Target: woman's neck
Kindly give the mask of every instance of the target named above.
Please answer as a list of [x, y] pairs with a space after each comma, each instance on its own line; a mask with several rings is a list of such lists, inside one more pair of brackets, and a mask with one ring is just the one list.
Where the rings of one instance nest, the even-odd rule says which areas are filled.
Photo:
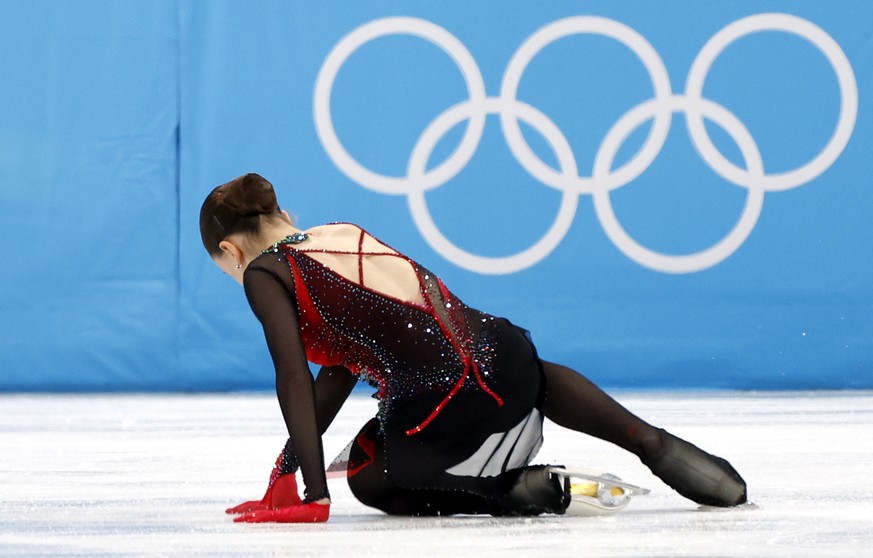
[[251, 252], [252, 259], [261, 253], [261, 251], [284, 239], [288, 236], [302, 231], [298, 228], [284, 221], [269, 223], [262, 223], [261, 230], [257, 241], [251, 244]]

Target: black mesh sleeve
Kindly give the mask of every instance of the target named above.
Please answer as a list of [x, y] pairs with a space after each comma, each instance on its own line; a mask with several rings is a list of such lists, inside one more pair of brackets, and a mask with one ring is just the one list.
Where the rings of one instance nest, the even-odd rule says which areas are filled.
[[315, 384], [309, 368], [299, 330], [298, 313], [292, 286], [288, 277], [283, 280], [283, 275], [290, 276], [286, 265], [283, 273], [276, 260], [260, 258], [267, 261], [253, 262], [244, 274], [244, 287], [250, 306], [262, 325], [269, 350], [275, 367], [277, 396], [305, 485], [306, 500], [315, 500], [328, 496], [323, 451], [319, 429], [319, 419], [316, 411]]
[[315, 380], [315, 393], [317, 422], [319, 433], [324, 434], [327, 430], [359, 379], [343, 366], [326, 366], [321, 368]]

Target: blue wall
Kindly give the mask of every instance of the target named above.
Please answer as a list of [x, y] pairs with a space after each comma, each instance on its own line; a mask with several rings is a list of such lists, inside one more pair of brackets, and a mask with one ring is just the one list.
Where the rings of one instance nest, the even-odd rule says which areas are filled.
[[606, 386], [782, 389], [873, 388], [873, 193], [871, 189], [871, 71], [873, 67], [873, 4], [866, 2], [504, 2], [348, 2], [41, 1], [0, 2], [0, 214], [5, 252], [0, 277], [0, 390], [209, 390], [270, 388], [273, 373], [259, 329], [238, 286], [216, 270], [200, 245], [196, 217], [203, 198], [212, 186], [256, 170], [275, 183], [283, 204], [304, 227], [335, 220], [356, 222], [436, 271], [469, 304], [505, 316], [532, 330], [543, 357], [574, 366]]

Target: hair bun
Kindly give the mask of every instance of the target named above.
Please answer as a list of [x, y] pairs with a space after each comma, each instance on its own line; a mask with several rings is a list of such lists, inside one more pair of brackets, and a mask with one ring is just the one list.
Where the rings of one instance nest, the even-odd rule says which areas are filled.
[[236, 179], [229, 184], [223, 196], [222, 205], [235, 214], [241, 217], [249, 217], [262, 214], [268, 214], [277, 212], [279, 208], [275, 193], [272, 184], [261, 176], [255, 173], [250, 173]]

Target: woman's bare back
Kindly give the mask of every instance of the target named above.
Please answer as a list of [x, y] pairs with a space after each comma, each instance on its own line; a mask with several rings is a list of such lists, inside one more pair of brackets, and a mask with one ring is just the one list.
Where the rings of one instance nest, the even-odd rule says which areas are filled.
[[306, 253], [312, 258], [351, 282], [361, 285], [369, 289], [402, 301], [424, 306], [424, 300], [419, 279], [415, 269], [407, 258], [377, 240], [355, 225], [342, 223], [314, 226], [304, 232], [310, 235], [306, 242], [298, 246], [298, 250]]

